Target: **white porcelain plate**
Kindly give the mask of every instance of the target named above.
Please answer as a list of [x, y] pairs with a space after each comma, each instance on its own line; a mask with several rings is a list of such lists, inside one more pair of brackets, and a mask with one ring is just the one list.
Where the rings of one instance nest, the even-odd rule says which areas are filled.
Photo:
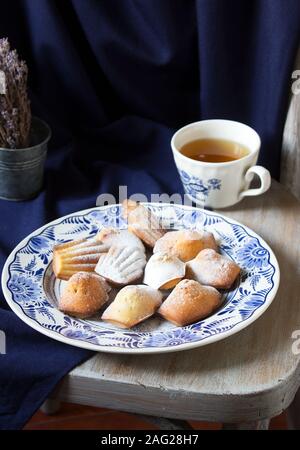
[[225, 338], [241, 330], [257, 319], [270, 306], [278, 288], [280, 275], [277, 260], [269, 246], [255, 233], [243, 225], [216, 213], [187, 206], [163, 204], [145, 204], [161, 219], [166, 228], [177, 229], [183, 228], [194, 229], [205, 229], [212, 232], [219, 243], [221, 252], [238, 263], [242, 269], [241, 275], [233, 290], [224, 293], [222, 307], [210, 317], [185, 327], [177, 327], [158, 317], [152, 318], [130, 330], [122, 330], [101, 321], [98, 316], [88, 320], [79, 320], [64, 314], [57, 309], [57, 300], [65, 282], [55, 279], [52, 269], [52, 248], [56, 244], [79, 238], [93, 236], [103, 227], [126, 228], [126, 223], [122, 218], [120, 205], [100, 207], [74, 213], [54, 221], [35, 231], [21, 242], [9, 256], [4, 267], [2, 277], [2, 288], [7, 301], [14, 312], [29, 326], [50, 337], [68, 344], [97, 351], [121, 353], [160, 353], [188, 349], [208, 344]]

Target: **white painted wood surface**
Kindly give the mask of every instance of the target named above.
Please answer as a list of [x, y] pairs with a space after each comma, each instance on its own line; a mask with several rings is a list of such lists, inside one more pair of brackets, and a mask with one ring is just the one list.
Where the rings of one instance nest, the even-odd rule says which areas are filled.
[[231, 424], [224, 424], [223, 426], [223, 430], [268, 430], [270, 421], [269, 419], [265, 419], [263, 420], [243, 423]]
[[281, 284], [276, 299], [264, 315], [246, 329], [223, 341], [193, 350], [161, 355], [121, 355], [100, 353], [72, 371], [63, 381], [57, 395], [59, 399], [82, 404], [98, 406], [148, 415], [171, 418], [213, 421], [228, 423], [256, 422], [278, 415], [291, 403], [300, 384], [300, 356], [292, 353], [292, 332], [300, 327], [300, 251], [299, 247], [300, 225], [300, 203], [277, 182], [273, 181], [271, 190], [262, 196], [246, 199], [239, 204], [222, 212], [256, 230], [270, 244], [278, 258], [281, 269]]
[[[281, 160], [281, 177], [280, 181], [300, 200], [300, 93], [299, 72], [296, 79], [291, 78], [291, 97], [283, 136], [283, 140]], [[295, 70], [300, 71], [300, 48], [299, 49], [294, 66]], [[293, 94], [292, 90], [292, 84], [297, 82], [297, 88]]]

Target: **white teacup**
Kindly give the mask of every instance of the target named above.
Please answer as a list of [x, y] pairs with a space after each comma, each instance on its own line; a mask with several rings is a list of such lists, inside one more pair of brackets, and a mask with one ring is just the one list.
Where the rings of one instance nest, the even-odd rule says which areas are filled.
[[[234, 121], [216, 119], [218, 120], [204, 120], [190, 124], [178, 130], [173, 136], [171, 142], [174, 158], [178, 171], [186, 193], [191, 200], [202, 207], [223, 208], [236, 204], [246, 196], [260, 195], [269, 189], [271, 182], [271, 177], [269, 171], [263, 167], [255, 165], [257, 161], [261, 144], [260, 137], [254, 129], [242, 123]], [[199, 139], [219, 139], [233, 141], [245, 146], [250, 152], [245, 156], [232, 161], [219, 163], [205, 162], [194, 160], [184, 155], [179, 151], [184, 144]], [[261, 187], [248, 189], [255, 173], [261, 180]]]

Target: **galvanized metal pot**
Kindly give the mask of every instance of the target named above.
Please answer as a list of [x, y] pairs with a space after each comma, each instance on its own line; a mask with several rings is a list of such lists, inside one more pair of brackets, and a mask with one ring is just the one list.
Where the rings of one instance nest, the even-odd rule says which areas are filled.
[[19, 149], [12, 149], [0, 148], [0, 198], [9, 200], [18, 201], [29, 199], [35, 196], [40, 190], [43, 184], [44, 164], [46, 158], [48, 141], [51, 137], [51, 131], [48, 125], [43, 121], [33, 116], [32, 123], [30, 141], [30, 147]]

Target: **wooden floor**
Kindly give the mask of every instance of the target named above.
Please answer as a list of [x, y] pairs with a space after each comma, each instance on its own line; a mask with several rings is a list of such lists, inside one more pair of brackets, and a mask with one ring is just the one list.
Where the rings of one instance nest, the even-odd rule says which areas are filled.
[[[77, 429], [120, 430], [134, 430], [138, 429], [151, 430], [157, 429], [152, 425], [131, 414], [100, 408], [64, 403], [59, 412], [54, 415], [48, 416], [39, 411], [35, 414], [25, 427], [25, 429], [36, 430], [62, 430]], [[287, 429], [286, 415], [283, 413], [271, 421], [270, 429]], [[194, 429], [200, 430], [201, 429], [216, 430], [221, 429], [221, 424], [216, 423], [190, 422]]]

